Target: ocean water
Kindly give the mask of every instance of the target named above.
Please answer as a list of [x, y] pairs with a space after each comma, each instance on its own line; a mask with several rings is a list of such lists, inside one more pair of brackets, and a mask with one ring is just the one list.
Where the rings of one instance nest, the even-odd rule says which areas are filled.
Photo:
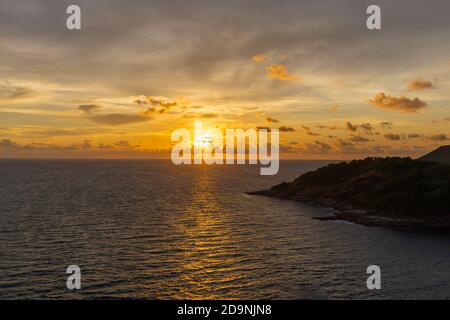
[[[303, 172], [323, 166], [327, 162], [313, 161], [287, 161], [281, 163], [280, 173], [275, 176], [260, 176], [258, 166], [174, 166], [170, 161], [32, 160], [1, 160], [0, 165], [0, 299], [48, 299], [63, 298], [86, 299], [109, 298], [170, 299], [229, 299], [234, 298], [257, 299], [379, 299], [388, 298], [409, 299], [450, 299], [450, 239], [448, 235], [395, 230], [362, 226], [345, 222], [318, 221], [311, 218], [328, 214], [326, 209], [290, 201], [248, 195], [244, 192], [267, 188], [279, 182], [292, 180]], [[66, 288], [66, 267], [74, 264], [80, 266], [82, 274], [82, 290], [71, 291]], [[381, 266], [381, 290], [368, 290], [366, 286], [366, 267], [373, 264]]]

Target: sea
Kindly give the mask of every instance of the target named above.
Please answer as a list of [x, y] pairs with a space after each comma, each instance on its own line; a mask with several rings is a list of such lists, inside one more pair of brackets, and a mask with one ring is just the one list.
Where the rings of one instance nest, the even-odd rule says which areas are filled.
[[[333, 210], [309, 204], [260, 196], [249, 196], [246, 192], [268, 188], [283, 181], [292, 181], [303, 173], [326, 165], [332, 161], [281, 161], [278, 175], [262, 177], [257, 165], [174, 165], [168, 160], [0, 160], [0, 299], [399, 299], [450, 299], [450, 236], [445, 234], [364, 226], [342, 221], [320, 221], [312, 218], [330, 214]], [[67, 267], [77, 265], [81, 274], [81, 290], [69, 290]], [[367, 286], [367, 268], [372, 265], [379, 266], [381, 288], [369, 290]]]

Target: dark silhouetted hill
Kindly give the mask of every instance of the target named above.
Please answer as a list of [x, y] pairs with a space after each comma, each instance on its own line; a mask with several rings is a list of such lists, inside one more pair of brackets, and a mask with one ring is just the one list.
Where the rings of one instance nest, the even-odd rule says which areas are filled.
[[284, 182], [270, 189], [249, 193], [318, 204], [327, 207], [333, 207], [339, 211], [335, 214], [322, 220], [344, 219], [367, 225], [402, 226], [444, 228], [450, 230], [450, 165], [434, 162], [415, 160], [408, 158], [365, 158], [367, 159], [331, 164], [314, 171], [305, 173], [291, 183]]
[[442, 146], [435, 150], [419, 158], [419, 160], [426, 161], [431, 161], [445, 163], [450, 164], [450, 145], [446, 145], [448, 146]]

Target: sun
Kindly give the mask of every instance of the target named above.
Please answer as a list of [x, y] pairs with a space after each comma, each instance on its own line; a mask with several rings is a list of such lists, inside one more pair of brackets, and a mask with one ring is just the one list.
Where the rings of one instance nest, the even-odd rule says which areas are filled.
[[194, 139], [194, 146], [199, 147], [205, 148], [212, 144], [214, 139], [213, 138], [212, 136], [206, 135], [196, 135]]

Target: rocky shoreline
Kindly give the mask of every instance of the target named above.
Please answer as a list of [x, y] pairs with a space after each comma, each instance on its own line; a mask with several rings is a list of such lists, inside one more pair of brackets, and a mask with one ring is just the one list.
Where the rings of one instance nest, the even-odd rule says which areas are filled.
[[[432, 219], [410, 218], [401, 217], [385, 216], [379, 213], [370, 213], [365, 210], [351, 209], [348, 208], [342, 211], [330, 205], [332, 201], [328, 199], [323, 199], [320, 201], [306, 201], [290, 199], [286, 199], [314, 205], [325, 208], [332, 208], [334, 212], [327, 216], [313, 217], [313, 219], [323, 221], [345, 221], [366, 226], [381, 227], [400, 229], [415, 229], [450, 232], [450, 221], [447, 219]], [[262, 191], [249, 192], [246, 194], [274, 197], [284, 199], [274, 194], [270, 194], [270, 190], [260, 190]]]
[[324, 221], [342, 220], [363, 225], [407, 229], [426, 229], [450, 232], [450, 166], [446, 164], [419, 161], [406, 158], [368, 158], [363, 160], [354, 160], [349, 163], [332, 164], [312, 172], [306, 173], [290, 183], [284, 182], [269, 189], [252, 192], [247, 194], [273, 197], [309, 203], [323, 207], [333, 208], [335, 212], [328, 216], [313, 218]]

